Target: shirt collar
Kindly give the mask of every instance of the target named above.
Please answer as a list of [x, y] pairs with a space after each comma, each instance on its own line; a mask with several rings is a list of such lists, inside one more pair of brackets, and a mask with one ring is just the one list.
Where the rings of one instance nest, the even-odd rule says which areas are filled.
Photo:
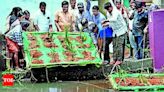
[[94, 14], [95, 19], [96, 18], [99, 18], [100, 17], [100, 13], [99, 11], [98, 15], [95, 16]]

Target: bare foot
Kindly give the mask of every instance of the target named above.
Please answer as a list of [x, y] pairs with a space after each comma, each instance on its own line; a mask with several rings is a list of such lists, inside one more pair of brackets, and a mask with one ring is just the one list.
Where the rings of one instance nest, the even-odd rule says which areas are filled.
[[123, 62], [120, 61], [116, 61], [115, 66], [119, 65]]
[[112, 65], [116, 63], [116, 61], [112, 61], [111, 63], [110, 61], [110, 65]]

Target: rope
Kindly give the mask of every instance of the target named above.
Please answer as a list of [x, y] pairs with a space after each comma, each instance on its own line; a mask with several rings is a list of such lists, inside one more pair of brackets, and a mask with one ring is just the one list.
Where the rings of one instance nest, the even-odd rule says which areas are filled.
[[30, 72], [31, 74], [30, 79], [34, 79], [36, 83], [37, 80], [38, 81], [33, 74], [32, 70], [30, 68]]
[[45, 70], [46, 68], [46, 78], [48, 83], [50, 83], [48, 75], [48, 68], [46, 66]]
[[[103, 63], [105, 59], [104, 53], [106, 48], [105, 49], [106, 43], [106, 34], [104, 29], [103, 33], [104, 37], [103, 38], [103, 53], [99, 53], [103, 55], [101, 55], [102, 57]], [[108, 76], [109, 75], [105, 74], [104, 64], [102, 67], [102, 72], [105, 78], [108, 78]]]

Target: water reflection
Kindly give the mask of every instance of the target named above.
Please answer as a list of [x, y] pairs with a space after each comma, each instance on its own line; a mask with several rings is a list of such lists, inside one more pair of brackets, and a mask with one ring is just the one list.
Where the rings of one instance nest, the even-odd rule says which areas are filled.
[[111, 88], [110, 84], [106, 81], [101, 80], [97, 81], [83, 81], [79, 82], [75, 81], [67, 82], [63, 82], [47, 83], [34, 83], [36, 84], [28, 83], [23, 83], [24, 86], [19, 86], [21, 85], [15, 84], [16, 85], [12, 88], [2, 88], [1, 87], [0, 92], [115, 92], [112, 90], [110, 90]]

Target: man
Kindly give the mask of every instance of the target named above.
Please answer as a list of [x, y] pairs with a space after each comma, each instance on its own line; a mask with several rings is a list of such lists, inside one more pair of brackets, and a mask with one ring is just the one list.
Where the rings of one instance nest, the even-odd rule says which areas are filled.
[[119, 11], [122, 15], [125, 20], [126, 24], [128, 21], [128, 17], [127, 10], [122, 4], [121, 0], [116, 0], [116, 6]]
[[[78, 3], [77, 7], [78, 5], [78, 10], [79, 10], [77, 15], [76, 18], [76, 28], [79, 32], [81, 28], [81, 23], [80, 23], [83, 18], [84, 20], [84, 18], [88, 20], [86, 21], [90, 21], [88, 22], [92, 21], [92, 18], [90, 13], [89, 10], [86, 10], [90, 8], [87, 8], [85, 11], [84, 4], [82, 2], [80, 3]], [[87, 7], [91, 7], [89, 5]], [[87, 2], [88, 4], [90, 3], [88, 2]]]
[[75, 15], [77, 14], [78, 10], [78, 8], [76, 6], [76, 0], [70, 0], [70, 6], [69, 10]]
[[25, 10], [24, 13], [25, 18], [24, 19], [22, 22], [22, 25], [26, 26], [29, 25], [27, 29], [23, 31], [34, 31], [36, 29], [33, 28], [33, 24], [31, 19], [30, 18], [30, 12], [27, 10]]
[[124, 50], [123, 52], [124, 48], [125, 38], [125, 34], [127, 31], [127, 26], [124, 19], [123, 18], [122, 14], [117, 10], [112, 0], [110, 0], [111, 2], [111, 3], [109, 2], [105, 3], [104, 7], [107, 11], [107, 19], [108, 17], [107, 21], [108, 21], [110, 26], [112, 27], [113, 31], [113, 53], [114, 51], [113, 56], [113, 60], [115, 61], [110, 62], [110, 64], [114, 64], [117, 65], [121, 64], [124, 58]]
[[143, 40], [144, 32], [143, 32], [148, 22], [148, 12], [143, 9], [143, 6], [141, 2], [136, 1], [136, 10], [132, 15], [130, 18], [131, 19], [133, 19], [133, 27], [132, 32], [135, 37], [135, 41], [137, 46], [135, 46], [134, 51], [135, 57], [138, 59], [142, 59], [143, 57]]
[[101, 22], [106, 19], [104, 15], [99, 11], [99, 7], [96, 5], [92, 7], [92, 13], [93, 11], [92, 19], [94, 23], [98, 26], [99, 30], [99, 32], [102, 28]]
[[41, 2], [39, 7], [40, 9], [37, 13], [34, 19], [34, 24], [35, 30], [39, 31], [40, 32], [50, 32], [48, 31], [52, 32], [53, 30], [52, 25], [52, 21], [50, 15], [46, 10], [46, 3], [45, 2]]
[[[128, 34], [130, 45], [130, 57], [134, 58], [134, 54], [133, 50], [136, 46], [136, 45], [133, 33], [132, 34], [133, 24], [133, 19], [131, 20], [129, 19], [128, 22], [128, 26], [129, 30]], [[128, 18], [130, 18], [130, 16], [134, 13], [135, 9], [135, 2], [132, 0], [131, 0], [130, 5], [128, 16]]]
[[61, 7], [62, 5], [62, 11], [57, 12], [55, 16], [55, 22], [57, 29], [59, 32], [63, 32], [66, 26], [69, 27], [70, 32], [71, 31], [74, 31], [75, 30], [75, 26], [73, 14], [69, 11], [68, 12], [69, 4], [67, 1], [63, 1]]

